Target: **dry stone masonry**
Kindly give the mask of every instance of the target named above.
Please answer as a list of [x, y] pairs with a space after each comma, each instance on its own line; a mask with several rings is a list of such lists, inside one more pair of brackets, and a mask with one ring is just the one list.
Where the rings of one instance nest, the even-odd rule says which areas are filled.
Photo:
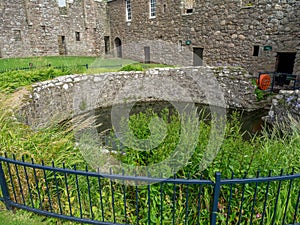
[[[182, 102], [188, 101], [219, 106], [221, 105], [217, 102], [208, 102], [208, 95], [213, 96], [217, 94], [217, 86], [219, 86], [222, 93], [224, 95], [227, 107], [243, 109], [250, 111], [262, 107], [257, 104], [256, 97], [254, 93], [255, 87], [251, 82], [252, 78], [243, 68], [219, 67], [187, 67], [185, 68], [168, 68], [156, 69], [143, 72], [121, 72], [90, 75], [73, 75], [56, 78], [52, 80], [39, 83], [32, 86], [32, 90], [26, 105], [21, 111], [23, 120], [28, 124], [36, 126], [43, 125], [54, 119], [61, 120], [96, 109], [96, 108], [139, 101], [149, 101], [162, 100]], [[216, 83], [211, 79], [211, 77], [215, 77]], [[194, 75], [191, 79], [190, 73]]]

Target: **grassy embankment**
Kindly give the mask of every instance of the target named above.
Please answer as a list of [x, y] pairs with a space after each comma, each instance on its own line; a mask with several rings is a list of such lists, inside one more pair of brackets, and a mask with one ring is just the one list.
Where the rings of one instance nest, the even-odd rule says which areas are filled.
[[[226, 126], [225, 137], [218, 155], [210, 166], [200, 173], [198, 168], [209, 139], [211, 125], [203, 120], [199, 123], [200, 131], [198, 141], [193, 155], [190, 159], [188, 165], [178, 171], [177, 176], [184, 178], [198, 178], [202, 175], [213, 180], [215, 171], [220, 171], [225, 177], [230, 177], [232, 172], [241, 177], [245, 175], [254, 177], [258, 169], [263, 176], [268, 176], [269, 170], [273, 170], [273, 174], [280, 174], [280, 168], [284, 169], [285, 173], [290, 173], [293, 167], [296, 174], [300, 172], [299, 162], [300, 158], [300, 125], [295, 122], [292, 131], [282, 131], [278, 126], [272, 131], [265, 131], [260, 135], [255, 135], [248, 140], [244, 140], [240, 130], [240, 124], [238, 115], [233, 115], [232, 119]], [[0, 111], [0, 153], [15, 154], [17, 159], [25, 158], [27, 160], [33, 158], [35, 162], [51, 165], [53, 159], [56, 165], [61, 166], [63, 162], [67, 168], [73, 168], [74, 164], [83, 169], [85, 162], [79, 150], [75, 147], [73, 130], [71, 126], [62, 127], [56, 124], [37, 131], [15, 120], [12, 113], [5, 104], [8, 95], [2, 95]], [[173, 151], [180, 138], [180, 119], [175, 114], [170, 121], [167, 109], [160, 116], [167, 125], [167, 135], [162, 144], [149, 151], [136, 151], [131, 148], [125, 148], [121, 151], [126, 151], [127, 155], [116, 156], [124, 162], [131, 165], [147, 165], [159, 162]], [[52, 72], [45, 73], [41, 78], [32, 79], [33, 75], [29, 74], [21, 79], [17, 74], [13, 77], [7, 76], [6, 79], [13, 79], [17, 80], [0, 81], [1, 92], [12, 93], [20, 87], [28, 85], [36, 81], [56, 77], [55, 69], [50, 68]], [[133, 130], [136, 138], [141, 139], [148, 138], [151, 134], [148, 126], [150, 119], [159, 116], [153, 112], [149, 111], [131, 117], [129, 125]], [[152, 207], [151, 222], [156, 224], [160, 218], [156, 216], [160, 208], [158, 195], [160, 186], [154, 184], [151, 188], [153, 202], [151, 202]], [[178, 200], [176, 214], [177, 219], [184, 218], [186, 203], [184, 199], [186, 187], [178, 185]], [[264, 192], [257, 192], [257, 204], [255, 213], [259, 215], [263, 209]], [[286, 196], [288, 183], [284, 182], [282, 186], [283, 190], [278, 207], [282, 212], [285, 207], [284, 196]], [[135, 205], [128, 200], [128, 220], [133, 223], [135, 219]], [[227, 205], [228, 187], [224, 187], [222, 191], [220, 205], [224, 209]], [[251, 203], [244, 205], [242, 218], [246, 219], [251, 212]], [[164, 205], [164, 218], [171, 218], [172, 212], [172, 202], [170, 206]], [[254, 186], [248, 186], [244, 198], [248, 200], [253, 198]], [[189, 224], [193, 224], [196, 218], [192, 216], [197, 210], [197, 205], [191, 205], [189, 211], [191, 215]], [[198, 187], [189, 186], [191, 202], [196, 197]], [[121, 217], [122, 212], [117, 207], [122, 207], [122, 197], [115, 202], [117, 216]], [[276, 194], [278, 182], [270, 186], [270, 194]], [[165, 185], [166, 199], [168, 193], [172, 194], [173, 186]], [[141, 194], [139, 198], [146, 198], [146, 187], [140, 187]], [[201, 215], [204, 222], [209, 216], [208, 211], [203, 210]], [[270, 211], [264, 224], [271, 224], [272, 215]], [[128, 197], [135, 196], [134, 189], [128, 187]], [[209, 197], [204, 196], [203, 205], [210, 206]], [[237, 199], [232, 202], [232, 208], [239, 207], [240, 201]], [[104, 190], [110, 191], [110, 183], [104, 181]], [[233, 215], [230, 219], [231, 223], [236, 223], [238, 215]], [[67, 212], [68, 208], [67, 199], [62, 199], [66, 204], [62, 206]], [[296, 196], [292, 195], [290, 205], [295, 204]], [[122, 191], [122, 186], [116, 184], [115, 191]], [[257, 217], [252, 224], [259, 224], [261, 218]], [[236, 193], [240, 193], [242, 186], [234, 188]], [[140, 201], [141, 208], [146, 207], [146, 201]], [[142, 218], [147, 218], [147, 211], [141, 213]], [[274, 204], [274, 197], [269, 199], [268, 204]], [[299, 181], [295, 181], [293, 188], [299, 187]], [[284, 215], [280, 214], [275, 221], [280, 221]], [[7, 212], [2, 212], [0, 217], [6, 217]], [[222, 212], [219, 218], [224, 218], [226, 212]], [[56, 223], [54, 219], [46, 219], [51, 223]], [[294, 208], [288, 207], [287, 212], [291, 212]], [[145, 223], [147, 219], [141, 219], [141, 223]], [[108, 205], [107, 214], [111, 210]], [[35, 76], [41, 76], [40, 71]], [[70, 180], [70, 185], [76, 180]], [[46, 198], [46, 192], [41, 195]], [[106, 204], [111, 204], [108, 198]], [[26, 221], [21, 219], [23, 225]], [[99, 200], [99, 195], [94, 197]], [[59, 71], [57, 75], [63, 75]], [[16, 83], [13, 87], [10, 83]], [[89, 208], [84, 209], [87, 213]], [[34, 74], [35, 70], [29, 72]], [[87, 186], [82, 182], [83, 187]], [[287, 219], [292, 220], [288, 215]]]

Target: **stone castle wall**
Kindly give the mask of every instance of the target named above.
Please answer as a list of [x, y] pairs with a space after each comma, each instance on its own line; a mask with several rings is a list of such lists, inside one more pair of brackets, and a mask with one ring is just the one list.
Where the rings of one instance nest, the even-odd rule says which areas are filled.
[[139, 101], [145, 101], [162, 100], [176, 102], [187, 102], [207, 104], [214, 106], [218, 106], [242, 109], [250, 111], [262, 107], [261, 103], [257, 103], [255, 92], [255, 86], [251, 83], [252, 78], [244, 69], [227, 67], [188, 67], [179, 69], [169, 68], [156, 69], [143, 72], [123, 72], [107, 73], [95, 75], [73, 75], [60, 77], [33, 85], [32, 90], [27, 103], [21, 111], [23, 120], [28, 124], [38, 126], [45, 124], [53, 119], [63, 120], [72, 116], [88, 112], [97, 108]]
[[[108, 2], [108, 8], [110, 17], [111, 39], [119, 38], [122, 43], [122, 52], [124, 57], [130, 57], [144, 61], [144, 46], [150, 47], [150, 53], [151, 61], [160, 62], [174, 65], [193, 65], [193, 48], [203, 48], [203, 63], [210, 66], [224, 65], [241, 66], [253, 73], [260, 71], [276, 71], [277, 52], [286, 52], [297, 53], [293, 71], [294, 74], [300, 74], [300, 1], [294, 0], [273, 1], [267, 0], [256, 0], [251, 2], [243, 0], [227, 0], [221, 1], [217, 0], [203, 1], [174, 0], [156, 1], [156, 18], [149, 18], [149, 0], [137, 0], [131, 1], [131, 8], [132, 16], [131, 21], [126, 21], [126, 4], [124, 0], [113, 0]], [[185, 2], [189, 2], [192, 12], [185, 11]], [[255, 46], [259, 46], [258, 56], [253, 56]], [[272, 46], [272, 50], [266, 52], [263, 46]], [[190, 45], [185, 44], [187, 40], [191, 41]]]
[[[66, 0], [66, 6], [59, 6], [57, 0], [1, 0], [0, 5], [0, 57], [17, 57], [32, 56], [55, 55], [102, 55], [104, 52], [104, 43], [106, 12], [105, 2], [91, 0]], [[79, 32], [79, 40], [76, 40], [76, 36], [75, 32]]]

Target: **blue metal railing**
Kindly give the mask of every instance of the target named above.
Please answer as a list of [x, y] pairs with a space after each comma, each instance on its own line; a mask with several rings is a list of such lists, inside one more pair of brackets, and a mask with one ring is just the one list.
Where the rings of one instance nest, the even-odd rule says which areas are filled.
[[201, 177], [197, 179], [184, 179], [175, 177], [166, 179], [147, 177], [131, 176], [109, 173], [104, 175], [97, 172], [89, 171], [87, 167], [83, 170], [77, 170], [76, 165], [72, 169], [63, 167], [59, 168], [54, 165], [35, 164], [33, 160], [26, 162], [23, 157], [20, 162], [14, 158], [0, 157], [0, 183], [1, 191], [0, 200], [6, 205], [7, 209], [18, 208], [48, 216], [90, 224], [102, 224], [106, 225], [117, 224], [245, 224], [295, 224], [300, 222], [300, 175], [293, 170], [290, 174], [284, 174], [282, 169], [279, 175], [272, 176], [271, 170], [265, 178], [258, 171], [255, 177], [249, 179], [245, 173], [244, 178], [235, 178], [233, 172], [230, 179], [222, 178], [221, 173], [216, 173], [214, 181]]

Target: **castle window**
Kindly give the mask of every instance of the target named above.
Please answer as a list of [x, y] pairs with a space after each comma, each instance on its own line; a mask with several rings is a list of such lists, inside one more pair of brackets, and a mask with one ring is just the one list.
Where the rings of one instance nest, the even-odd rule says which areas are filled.
[[193, 6], [194, 0], [185, 0], [181, 3], [183, 3], [183, 14], [189, 14], [193, 13]]
[[131, 1], [130, 0], [126, 0], [126, 19], [127, 21], [131, 21], [132, 16], [131, 11]]
[[14, 37], [15, 41], [21, 41], [21, 30], [14, 30], [13, 33], [14, 33]]
[[150, 0], [150, 18], [155, 18], [156, 16], [156, 0]]
[[59, 7], [66, 7], [66, 0], [57, 0], [58, 2]]
[[259, 47], [260, 46], [257, 45], [253, 46], [253, 56], [259, 56]]
[[75, 32], [75, 37], [76, 41], [80, 41], [80, 32]]

